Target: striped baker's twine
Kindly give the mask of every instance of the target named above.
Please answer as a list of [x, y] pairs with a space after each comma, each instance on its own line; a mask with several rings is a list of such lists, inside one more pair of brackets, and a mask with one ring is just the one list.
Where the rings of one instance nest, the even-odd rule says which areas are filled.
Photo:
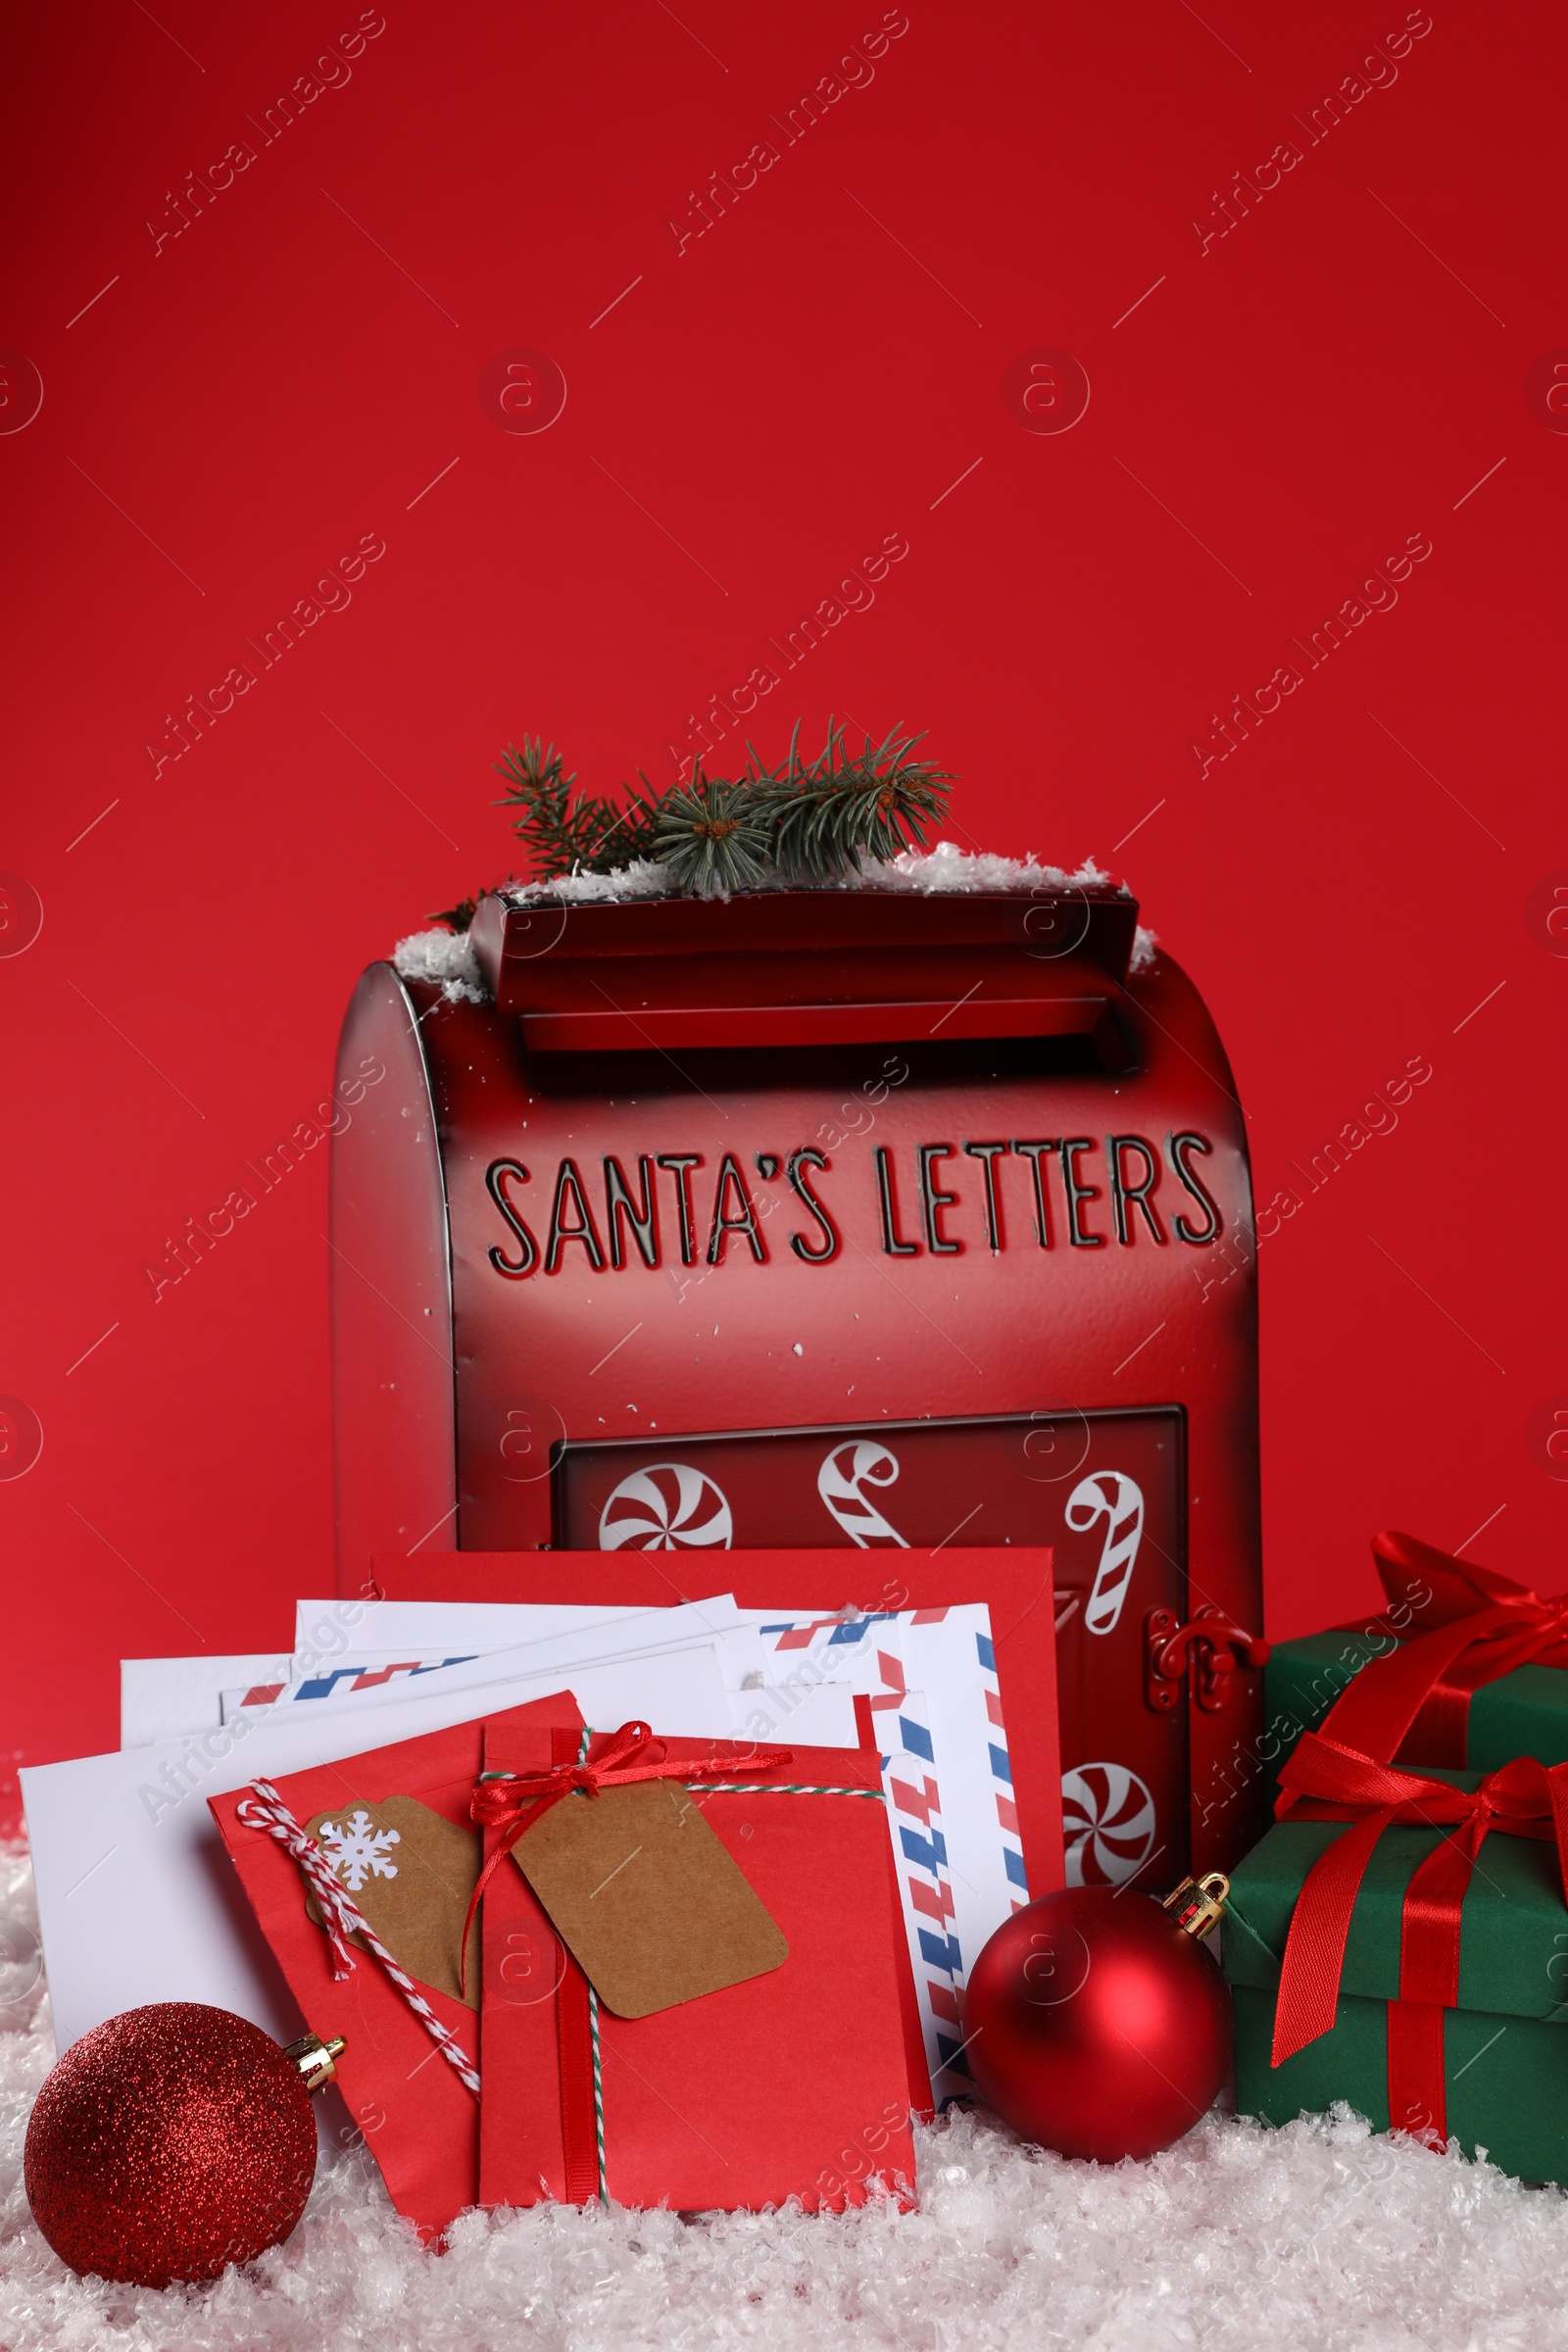
[[[600, 2203], [608, 2209], [612, 2201], [609, 2195], [604, 2116], [602, 2056], [598, 1994], [590, 1980], [588, 1985], [588, 2009], [591, 2042], [596, 2152], [597, 2188]], [[579, 1743], [578, 1764], [586, 1761], [592, 1736], [591, 1727], [584, 1726]]]
[[588, 2005], [592, 2057], [598, 2196], [601, 2203], [608, 2208], [611, 2202], [608, 2186], [604, 2112], [602, 2060], [598, 1995], [590, 1983], [588, 1990]]
[[308, 1836], [270, 1782], [260, 1779], [250, 1784], [252, 1793], [236, 1806], [236, 1818], [244, 1827], [271, 1836], [300, 1866], [319, 1903], [333, 1954], [332, 1973], [337, 1981], [349, 1976], [357, 1967], [347, 1940], [355, 1933], [362, 1936], [469, 2091], [478, 2096], [481, 2078], [449, 2029], [441, 2021], [355, 1905], [318, 1844]]
[[685, 1785], [692, 1793], [734, 1793], [753, 1794], [775, 1793], [812, 1793], [870, 1798], [875, 1801], [885, 1801], [883, 1791], [879, 1788], [800, 1784], [780, 1784], [764, 1785], [748, 1783], [726, 1784], [706, 1782]]

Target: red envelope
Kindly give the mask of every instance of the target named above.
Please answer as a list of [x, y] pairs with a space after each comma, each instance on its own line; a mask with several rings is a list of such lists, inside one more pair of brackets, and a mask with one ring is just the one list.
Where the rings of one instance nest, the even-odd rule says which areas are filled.
[[[912, 2051], [906, 2032], [907, 1954], [874, 1751], [796, 1748], [786, 1766], [756, 1774], [756, 1792], [694, 1791], [694, 1800], [787, 1939], [790, 1956], [771, 1972], [636, 2019], [597, 2009], [603, 2102], [604, 2182], [612, 2203], [682, 2210], [762, 2208], [796, 2195], [808, 2212], [864, 2203], [870, 2178], [914, 2183], [910, 2109], [930, 2106], [917, 2024]], [[591, 2200], [599, 2193], [587, 1984], [510, 1856], [488, 1881], [483, 1907], [483, 2091], [479, 2188], [486, 2205]], [[486, 1771], [530, 1774], [575, 1758], [577, 1747], [518, 1719], [520, 1711], [487, 1728]], [[668, 1740], [666, 1760], [734, 1754], [738, 1780], [756, 1751], [749, 1743]], [[870, 1795], [762, 1792], [780, 1781], [876, 1792]], [[594, 1735], [591, 1761], [612, 1736]], [[487, 1832], [487, 1862], [502, 1834]]]
[[[328, 1934], [306, 1913], [306, 1886], [298, 1865], [272, 1836], [241, 1825], [235, 1813], [250, 1792], [243, 1788], [208, 1801], [255, 1914], [311, 2030], [326, 2040], [341, 2034], [348, 2045], [338, 2067], [338, 2082], [398, 2208], [430, 2237], [478, 2197], [479, 2105], [373, 1954], [356, 1949], [353, 1973], [335, 1981]], [[409, 1795], [448, 1821], [470, 1831], [469, 1803], [482, 1764], [485, 1724], [478, 1720], [287, 1776], [274, 1786], [300, 1825], [326, 1810]], [[570, 1691], [561, 1691], [495, 1716], [492, 1723], [549, 1742], [551, 1726], [578, 1733], [582, 1719]], [[466, 2005], [423, 1984], [422, 1995], [471, 2058], [477, 2053], [479, 2020]]]
[[1049, 1546], [999, 1545], [861, 1552], [841, 1548], [473, 1552], [376, 1555], [371, 1569], [378, 1593], [389, 1599], [515, 1602], [561, 1601], [655, 1608], [714, 1592], [731, 1592], [742, 1606], [833, 1614], [855, 1593], [870, 1608], [939, 1608], [956, 1602], [987, 1602], [1005, 1715], [1013, 1796], [1031, 1894], [1040, 1895], [1064, 1884], [1062, 1814], [1052, 1550]]

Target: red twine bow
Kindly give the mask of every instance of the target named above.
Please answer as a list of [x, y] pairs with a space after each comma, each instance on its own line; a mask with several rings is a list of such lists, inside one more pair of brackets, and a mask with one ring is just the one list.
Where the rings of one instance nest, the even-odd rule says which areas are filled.
[[[596, 1797], [604, 1788], [662, 1779], [685, 1783], [729, 1780], [739, 1774], [775, 1769], [791, 1760], [791, 1749], [757, 1751], [747, 1758], [712, 1755], [668, 1762], [648, 1724], [635, 1720], [621, 1726], [597, 1757], [554, 1765], [544, 1772], [482, 1778], [475, 1787], [469, 1815], [482, 1829], [502, 1829], [502, 1839], [487, 1860], [475, 1886], [464, 1926], [462, 1981], [466, 1985], [466, 1951], [473, 1919], [491, 1875], [532, 1823], [562, 1799], [576, 1792]], [[657, 1760], [639, 1760], [655, 1744], [662, 1750]]]
[[1457, 2005], [1462, 1903], [1481, 1845], [1493, 1830], [1553, 1843], [1568, 1899], [1568, 1765], [1546, 1767], [1531, 1757], [1516, 1758], [1468, 1791], [1353, 1752], [1336, 1740], [1308, 1732], [1281, 1772], [1280, 1818], [1347, 1820], [1354, 1825], [1320, 1855], [1305, 1879], [1291, 1922], [1278, 1995], [1271, 2063], [1276, 2067], [1333, 2027], [1351, 1914], [1371, 1853], [1385, 1829], [1396, 1823], [1452, 1829], [1411, 1874], [1401, 1916], [1399, 1998], [1389, 2003], [1388, 2056], [1390, 2116], [1396, 2127], [1418, 2120], [1423, 2129], [1446, 2137], [1442, 2011]]
[[[1545, 1597], [1500, 1574], [1463, 1562], [1402, 1534], [1386, 1533], [1373, 1539], [1374, 1557], [1391, 1603], [1415, 1636], [1362, 1668], [1320, 1727], [1327, 1736], [1360, 1753], [1388, 1763], [1407, 1747], [1416, 1749], [1426, 1762], [1464, 1765], [1470, 1701], [1475, 1690], [1531, 1662], [1568, 1667], [1568, 1594]], [[1393, 1612], [1377, 1625], [1391, 1634], [1398, 1630]]]

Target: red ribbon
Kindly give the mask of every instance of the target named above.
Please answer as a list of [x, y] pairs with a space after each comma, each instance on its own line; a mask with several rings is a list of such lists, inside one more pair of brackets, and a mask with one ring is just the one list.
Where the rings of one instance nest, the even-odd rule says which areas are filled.
[[1568, 1764], [1547, 1768], [1531, 1757], [1518, 1758], [1489, 1776], [1471, 1792], [1358, 1753], [1320, 1734], [1308, 1732], [1282, 1770], [1279, 1818], [1347, 1820], [1354, 1825], [1320, 1855], [1303, 1884], [1289, 1930], [1276, 2011], [1272, 2063], [1276, 2067], [1334, 2026], [1349, 1923], [1366, 1867], [1382, 1832], [1396, 1822], [1452, 1830], [1420, 1863], [1409, 1881], [1402, 1907], [1398, 2000], [1389, 2003], [1389, 2104], [1392, 2124], [1446, 2135], [1442, 2009], [1457, 2006], [1462, 1903], [1480, 1847], [1493, 1830], [1554, 1843], [1568, 1901]]
[[1544, 1597], [1510, 1579], [1457, 1559], [1403, 1534], [1384, 1533], [1373, 1539], [1374, 1559], [1392, 1605], [1390, 1614], [1375, 1621], [1375, 1629], [1393, 1635], [1414, 1626], [1414, 1636], [1361, 1669], [1320, 1727], [1338, 1742], [1385, 1763], [1409, 1750], [1426, 1763], [1465, 1764], [1469, 1709], [1473, 1691], [1530, 1662], [1568, 1667], [1568, 1594]]
[[[597, 1758], [556, 1762], [550, 1769], [534, 1773], [481, 1778], [470, 1801], [470, 1817], [484, 1829], [502, 1829], [503, 1837], [486, 1861], [469, 1901], [464, 1929], [462, 1982], [466, 1983], [466, 1956], [472, 1924], [485, 1888], [496, 1868], [537, 1818], [566, 1796], [579, 1792], [594, 1797], [604, 1788], [662, 1779], [686, 1783], [734, 1779], [739, 1774], [775, 1769], [793, 1759], [791, 1749], [760, 1750], [744, 1759], [713, 1754], [668, 1762], [647, 1724], [634, 1720], [620, 1727]], [[656, 1744], [661, 1752], [657, 1759], [638, 1761]], [[580, 1735], [572, 1735], [573, 1746], [580, 1745]]]

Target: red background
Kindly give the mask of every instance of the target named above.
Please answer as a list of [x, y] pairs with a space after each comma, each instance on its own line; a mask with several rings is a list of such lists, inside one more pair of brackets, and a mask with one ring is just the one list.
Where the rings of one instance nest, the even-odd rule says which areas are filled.
[[[995, 850], [1108, 860], [1208, 998], [1250, 1117], [1257, 1198], [1301, 1197], [1262, 1249], [1264, 1502], [1271, 1631], [1302, 1631], [1370, 1594], [1369, 1532], [1393, 1523], [1479, 1556], [1555, 1588], [1564, 1501], [1539, 1417], [1568, 1382], [1561, 1360], [1561, 956], [1541, 893], [1567, 863], [1550, 688], [1562, 634], [1555, 571], [1568, 447], [1526, 382], [1564, 325], [1560, 12], [1435, 3], [1432, 28], [1314, 144], [1299, 125], [1405, 13], [1370, 6], [968, 10], [909, 0], [909, 28], [792, 145], [771, 127], [881, 14], [808, 0], [782, 25], [729, 0], [624, 0], [597, 11], [387, 4], [385, 29], [269, 145], [248, 127], [359, 14], [283, 0], [265, 12], [114, 5], [11, 12], [3, 169], [14, 268], [0, 337], [41, 373], [43, 408], [0, 445], [14, 548], [3, 584], [14, 728], [0, 858], [42, 902], [42, 932], [1, 962], [8, 1115], [0, 1381], [43, 1425], [36, 1465], [0, 1487], [8, 1591], [1, 1742], [11, 1765], [114, 1743], [119, 1655], [284, 1642], [292, 1597], [331, 1580], [324, 1148], [158, 1304], [141, 1268], [325, 1094], [340, 1012], [364, 963], [512, 860], [489, 763], [524, 728], [557, 737], [588, 783], [674, 773], [669, 745], [890, 532], [911, 552], [756, 713], [765, 752], [842, 712], [874, 732], [906, 719], [960, 773], [955, 834]], [[1200, 774], [1189, 743], [1418, 531], [1433, 555], [1230, 759]], [[183, 758], [155, 772], [143, 746], [368, 532], [387, 553]], [[519, 346], [552, 355], [569, 397], [548, 432], [505, 431], [477, 395], [486, 363]], [[1001, 392], [1018, 355], [1047, 346], [1078, 360], [1093, 397], [1070, 432], [1026, 431]], [[1317, 1191], [1296, 1172], [1414, 1056], [1432, 1078]], [[763, 138], [780, 160], [680, 253], [666, 220]], [[1189, 222], [1286, 139], [1302, 160], [1205, 252]], [[145, 221], [239, 138], [257, 159], [158, 251]], [[26, 939], [25, 889], [0, 946]]]

